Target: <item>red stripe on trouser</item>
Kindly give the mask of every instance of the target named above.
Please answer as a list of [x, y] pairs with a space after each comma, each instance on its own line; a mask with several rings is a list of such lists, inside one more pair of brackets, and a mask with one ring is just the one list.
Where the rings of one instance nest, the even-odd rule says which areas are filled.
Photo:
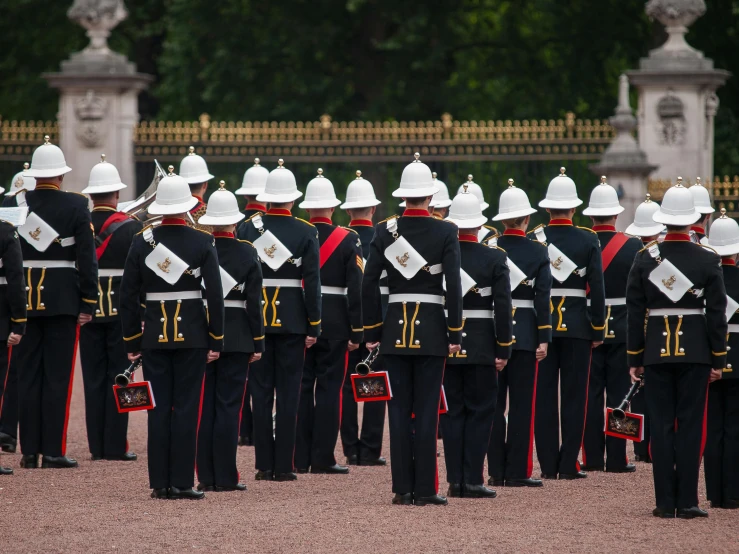
[[700, 466], [700, 460], [703, 456], [707, 438], [707, 418], [708, 400], [709, 396], [708, 395], [710, 384], [710, 379], [709, 384], [707, 388], [706, 394], [706, 398], [704, 406], [704, 411], [703, 415], [702, 428], [701, 445], [700, 449], [699, 464]]
[[196, 441], [195, 464], [195, 468], [196, 474], [199, 478], [197, 463], [197, 458], [198, 438], [202, 415], [202, 410], [204, 398], [204, 392], [206, 375], [204, 373], [201, 386], [201, 391], [199, 403], [198, 416], [197, 428], [196, 433]]
[[10, 361], [12, 356], [12, 346], [8, 346], [8, 363], [6, 369], [6, 375], [4, 380], [3, 391], [2, 395], [0, 395], [0, 414], [2, 410], [4, 399], [5, 391], [6, 391], [9, 372]]
[[536, 361], [533, 388], [530, 430], [528, 455], [527, 456], [527, 470], [526, 477], [530, 479], [533, 471], [533, 454], [534, 438], [535, 422], [536, 400], [536, 395], [538, 375], [538, 361]]
[[[585, 409], [583, 418], [583, 422], [585, 422], [587, 417], [589, 382], [591, 368], [592, 362], [592, 348], [588, 368], [588, 375], [585, 386], [586, 395], [585, 402]], [[585, 424], [583, 424], [583, 431], [581, 439], [581, 449], [583, 457], [583, 462], [586, 466], [587, 464], [585, 457], [585, 452], [583, 443], [584, 439], [585, 429]], [[576, 461], [576, 471], [580, 472], [581, 467], [578, 461]]]
[[76, 325], [76, 329], [75, 340], [71, 364], [71, 368], [65, 412], [65, 419], [63, 428], [61, 450], [61, 455], [66, 456], [66, 447], [69, 418], [73, 386], [77, 352], [80, 333], [80, 325]]

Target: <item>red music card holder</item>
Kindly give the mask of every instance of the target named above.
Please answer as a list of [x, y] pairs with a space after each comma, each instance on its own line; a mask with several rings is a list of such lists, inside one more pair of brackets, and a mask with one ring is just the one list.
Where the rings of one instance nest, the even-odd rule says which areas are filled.
[[115, 397], [117, 408], [119, 413], [125, 413], [135, 411], [154, 409], [156, 405], [151, 385], [149, 381], [140, 381], [132, 383], [125, 387], [121, 387], [117, 385], [113, 385], [113, 390]]
[[606, 414], [605, 433], [606, 435], [642, 443], [644, 439], [644, 416], [640, 414], [623, 411], [624, 417], [623, 419], [615, 417], [612, 408], [607, 408]]
[[386, 401], [392, 399], [392, 392], [387, 371], [381, 371], [379, 372], [371, 372], [366, 375], [352, 374], [351, 379], [354, 396], [356, 402], [369, 402]]

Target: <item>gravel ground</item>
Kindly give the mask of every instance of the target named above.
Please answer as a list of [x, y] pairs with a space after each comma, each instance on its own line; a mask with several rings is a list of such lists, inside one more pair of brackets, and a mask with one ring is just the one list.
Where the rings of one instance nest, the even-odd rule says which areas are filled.
[[[129, 436], [132, 449], [140, 455], [137, 463], [90, 461], [86, 443], [81, 378], [78, 370], [70, 419], [68, 453], [79, 460], [81, 468], [70, 470], [23, 470], [18, 467], [20, 455], [2, 454], [0, 464], [15, 467], [15, 476], [0, 477], [1, 552], [161, 552], [166, 551], [251, 552], [410, 552], [433, 551], [471, 552], [490, 551], [527, 552], [640, 552], [739, 551], [739, 512], [712, 509], [708, 520], [660, 520], [652, 517], [653, 499], [651, 467], [640, 463], [636, 475], [593, 473], [584, 481], [546, 481], [544, 489], [499, 489], [497, 500], [451, 499], [448, 507], [409, 507], [391, 506], [390, 468], [353, 468], [348, 476], [301, 475], [296, 483], [255, 482], [253, 448], [241, 447], [238, 453], [239, 468], [249, 489], [246, 493], [209, 493], [204, 501], [166, 501], [149, 499], [145, 451], [146, 415], [132, 415]], [[708, 508], [702, 477], [700, 495], [703, 508]], [[440, 458], [440, 482], [445, 483], [443, 458]], [[389, 450], [386, 432], [385, 453]]]

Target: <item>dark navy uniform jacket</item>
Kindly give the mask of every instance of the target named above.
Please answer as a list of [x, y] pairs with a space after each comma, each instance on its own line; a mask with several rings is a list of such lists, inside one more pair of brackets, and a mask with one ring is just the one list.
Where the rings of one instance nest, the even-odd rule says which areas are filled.
[[[733, 378], [739, 378], [739, 313], [735, 312], [730, 317], [728, 322], [729, 326], [727, 353], [727, 363], [722, 375], [722, 379]], [[723, 276], [727, 295], [739, 303], [739, 269], [731, 258], [724, 258], [722, 261]], [[734, 333], [731, 329], [735, 329]]]
[[26, 292], [21, 250], [18, 235], [14, 226], [9, 223], [0, 220], [0, 258], [2, 262], [0, 269], [0, 340], [5, 342], [11, 332], [21, 335], [25, 334], [26, 318]]
[[[463, 325], [461, 351], [448, 356], [448, 364], [471, 364], [494, 365], [496, 358], [507, 359], [511, 357], [512, 335], [512, 311], [509, 270], [506, 264], [507, 257], [505, 251], [498, 247], [491, 247], [478, 243], [476, 234], [467, 234], [463, 228], [459, 233], [461, 260], [461, 267], [475, 282], [474, 287], [467, 292], [463, 291]], [[486, 312], [494, 313], [495, 317], [478, 317]]]
[[[460, 250], [457, 235], [457, 228], [454, 224], [431, 217], [426, 210], [406, 209], [402, 217], [397, 217], [398, 235], [406, 239], [427, 262], [427, 267], [442, 264], [442, 272], [435, 274], [421, 268], [411, 279], [407, 279], [385, 258], [384, 251], [396, 241], [387, 227], [387, 220], [378, 224], [365, 270], [363, 286], [363, 304], [365, 342], [381, 342], [381, 354], [448, 356], [448, 344], [461, 344], [462, 319], [462, 304], [460, 270]], [[393, 302], [393, 295], [424, 294], [443, 299], [444, 292], [442, 282], [443, 277], [446, 281], [446, 305], [410, 300]], [[386, 314], [383, 318], [380, 294], [380, 280], [384, 270], [388, 273], [389, 301]], [[445, 307], [449, 314], [445, 318]]]
[[[127, 352], [138, 352], [144, 349], [174, 349], [193, 348], [223, 351], [224, 325], [224, 305], [220, 273], [214, 237], [209, 233], [189, 227], [184, 219], [165, 217], [160, 225], [154, 228], [148, 227], [135, 236], [126, 263], [120, 290], [120, 307], [124, 341]], [[153, 230], [153, 243], [164, 245], [187, 264], [187, 270], [174, 285], [167, 283], [144, 263], [155, 247], [145, 238], [149, 230]], [[143, 293], [145, 300], [145, 315], [143, 332], [141, 327], [139, 298]], [[165, 300], [155, 297], [158, 293], [172, 297]], [[203, 301], [203, 296], [207, 300], [208, 314]], [[195, 276], [199, 268], [201, 277]], [[202, 280], [206, 286], [203, 292]]]
[[[343, 229], [346, 233], [336, 249], [325, 261], [320, 270], [320, 277], [322, 293], [322, 314], [328, 315], [322, 323], [321, 338], [333, 340], [349, 340], [357, 344], [361, 343], [363, 335], [361, 294], [364, 263], [361, 248], [361, 241], [356, 230], [338, 227], [332, 224], [330, 219], [317, 217], [310, 220], [318, 232], [320, 247], [321, 249], [336, 228]], [[338, 294], [336, 289], [345, 289], [344, 293]], [[323, 258], [319, 248], [319, 258]]]
[[[675, 303], [649, 280], [649, 274], [658, 267], [658, 262], [649, 252], [649, 247], [645, 248], [637, 254], [629, 276], [626, 292], [627, 310], [627, 353], [630, 367], [635, 367], [667, 363], [710, 364], [716, 369], [726, 368], [726, 342], [727, 326], [725, 313], [727, 302], [719, 256], [711, 249], [692, 242], [688, 234], [668, 233], [658, 247], [661, 260], [668, 260], [693, 283], [693, 287]], [[694, 315], [674, 315], [656, 316], [649, 313], [656, 309], [697, 310], [702, 313]]]
[[[513, 306], [513, 350], [537, 351], [539, 344], [551, 342], [552, 332], [552, 323], [550, 307], [550, 293], [552, 282], [549, 259], [546, 246], [538, 241], [528, 239], [522, 230], [508, 229], [497, 240], [497, 245], [505, 250], [509, 258], [527, 277], [512, 290]], [[533, 308], [522, 306], [533, 303]], [[494, 242], [488, 239], [488, 244]]]
[[243, 212], [245, 215], [247, 220], [258, 213], [264, 213], [267, 211], [267, 207], [265, 205], [258, 203], [251, 203], [246, 205]]
[[[274, 208], [261, 215], [264, 230], [269, 230], [294, 255], [275, 271], [266, 264], [262, 264], [263, 282], [263, 321], [266, 334], [297, 334], [318, 337], [321, 332], [321, 304], [318, 233], [313, 225], [299, 218], [293, 217], [290, 211], [282, 208]], [[261, 232], [254, 226], [254, 217], [241, 223], [236, 236], [252, 243], [259, 238]], [[280, 285], [280, 279], [292, 282], [302, 281], [302, 287]]]

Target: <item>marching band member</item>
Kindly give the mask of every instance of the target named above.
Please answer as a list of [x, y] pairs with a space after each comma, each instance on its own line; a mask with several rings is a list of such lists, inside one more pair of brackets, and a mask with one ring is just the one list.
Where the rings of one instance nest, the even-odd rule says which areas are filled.
[[736, 261], [739, 256], [739, 226], [735, 220], [727, 217], [724, 209], [721, 209], [721, 215], [711, 226], [707, 244], [721, 256], [722, 271], [727, 294], [728, 344], [727, 349], [727, 363], [722, 373], [722, 378], [710, 384], [708, 393], [707, 426], [704, 465], [707, 496], [712, 508], [739, 509], [739, 384], [734, 367], [739, 368], [739, 316], [736, 315], [739, 308], [739, 270], [736, 266]]
[[695, 234], [696, 241], [699, 242], [705, 238], [707, 229], [710, 223], [712, 215], [715, 211], [711, 203], [710, 195], [707, 189], [701, 183], [701, 178], [697, 176], [695, 185], [690, 186], [688, 190], [690, 191], [693, 197], [695, 208], [701, 215], [700, 219], [689, 229]]
[[478, 243], [478, 232], [487, 219], [482, 213], [478, 198], [465, 188], [452, 202], [447, 220], [458, 226], [461, 257], [461, 273], [463, 304], [463, 326], [461, 350], [449, 356], [444, 374], [444, 388], [449, 409], [442, 422], [449, 497], [494, 498], [497, 492], [484, 486], [483, 466], [495, 414], [498, 383], [497, 372], [503, 369], [511, 355], [512, 327], [511, 284], [505, 251], [497, 246], [488, 247]]
[[606, 182], [606, 177], [601, 177], [601, 182], [591, 193], [589, 206], [583, 211], [583, 215], [590, 216], [593, 222], [592, 230], [597, 233], [601, 250], [605, 290], [606, 315], [603, 344], [593, 350], [589, 380], [586, 421], [582, 447], [583, 470], [604, 471], [618, 473], [628, 473], [636, 470], [636, 466], [628, 461], [626, 450], [626, 440], [604, 435], [604, 392], [607, 406], [616, 407], [630, 388], [629, 370], [626, 358], [626, 315], [625, 294], [627, 278], [635, 256], [642, 248], [641, 241], [616, 231], [617, 216], [625, 210], [619, 203], [617, 191]]
[[25, 224], [18, 228], [26, 273], [28, 320], [24, 339], [17, 349], [20, 409], [19, 416], [22, 457], [21, 468], [37, 468], [39, 454], [43, 454], [42, 468], [77, 468], [77, 461], [66, 456], [66, 439], [79, 327], [89, 322], [98, 303], [97, 264], [88, 199], [80, 194], [61, 191], [64, 175], [70, 171], [61, 149], [50, 143], [48, 135], [34, 153], [28, 175], [37, 179], [36, 189], [28, 192], [19, 191], [14, 197], [18, 206], [27, 205], [29, 212]]
[[444, 219], [448, 216], [449, 208], [452, 202], [450, 198], [447, 185], [438, 179], [436, 172], [432, 172], [432, 177], [436, 186], [439, 188], [438, 192], [434, 194], [429, 207], [433, 209], [431, 216], [440, 219]]
[[[165, 216], [157, 228], [147, 227], [135, 237], [126, 261], [120, 292], [120, 308], [125, 346], [130, 361], [134, 361], [143, 355], [143, 372], [153, 391], [156, 407], [148, 412], [148, 439], [147, 443], [149, 478], [153, 498], [202, 499], [205, 493], [193, 489], [199, 410], [206, 364], [217, 360], [223, 347], [224, 307], [220, 272], [214, 237], [208, 233], [188, 227], [185, 216], [199, 201], [191, 195], [187, 181], [173, 173], [174, 168], [170, 166], [170, 174], [162, 179], [158, 186], [156, 199], [148, 208], [149, 214]], [[146, 305], [143, 330], [140, 315], [140, 298], [143, 293]], [[203, 303], [203, 280], [208, 307], [207, 315]]]
[[[460, 350], [462, 323], [462, 304], [460, 274], [460, 252], [456, 226], [431, 217], [427, 209], [432, 196], [439, 189], [434, 185], [430, 169], [419, 160], [420, 155], [415, 153], [416, 160], [404, 168], [399, 187], [392, 196], [406, 199], [407, 208], [401, 217], [392, 217], [378, 225], [365, 271], [363, 290], [364, 329], [368, 350], [380, 347], [389, 376], [393, 397], [388, 403], [390, 427], [391, 465], [394, 497], [393, 504], [410, 505], [447, 504], [446, 498], [438, 494], [436, 443], [441, 386], [447, 356]], [[380, 295], [380, 279], [383, 271], [387, 271], [390, 295], [387, 312], [383, 319]], [[446, 306], [449, 317], [444, 317], [442, 273], [446, 281]]]
[[319, 168], [317, 177], [309, 182], [304, 200], [299, 207], [308, 211], [311, 223], [318, 230], [322, 305], [321, 312], [332, 315], [322, 325], [321, 334], [314, 346], [306, 353], [300, 394], [295, 461], [298, 473], [306, 473], [310, 467], [311, 473], [346, 474], [350, 468], [336, 464], [334, 453], [340, 425], [341, 411], [341, 392], [345, 377], [348, 357], [347, 353], [358, 349], [363, 333], [361, 304], [363, 265], [361, 242], [356, 231], [332, 224], [331, 218], [335, 207], [342, 203], [336, 198], [332, 182], [323, 176], [323, 171]]
[[[270, 202], [270, 209], [263, 215], [257, 214], [241, 224], [238, 235], [254, 244], [263, 266], [262, 312], [265, 328], [265, 350], [261, 359], [250, 366], [250, 386], [254, 424], [254, 439], [257, 480], [293, 481], [297, 479], [293, 457], [295, 449], [296, 427], [300, 387], [306, 350], [314, 345], [321, 330], [321, 298], [318, 232], [312, 224], [291, 215], [294, 201], [303, 195], [298, 191], [294, 174], [284, 166], [280, 158], [277, 168], [270, 172], [264, 191], [256, 197], [259, 202]], [[276, 420], [273, 434], [272, 409], [276, 395]]]
[[215, 177], [209, 173], [207, 164], [203, 158], [195, 153], [195, 148], [191, 145], [188, 150], [188, 155], [181, 160], [179, 170], [179, 176], [183, 178], [189, 185], [191, 193], [197, 200], [195, 206], [189, 211], [189, 215], [186, 219], [188, 224], [200, 230], [211, 231], [208, 227], [202, 226], [198, 224], [199, 219], [205, 214], [206, 208], [206, 204], [204, 200], [204, 196], [207, 191], [209, 180]]
[[126, 258], [135, 235], [143, 228], [140, 222], [117, 210], [119, 191], [126, 188], [115, 166], [107, 162], [103, 154], [101, 163], [95, 165], [91, 170], [88, 185], [82, 192], [89, 195], [93, 204], [91, 217], [95, 235], [96, 255], [98, 262], [98, 300], [92, 321], [80, 329], [80, 351], [85, 401], [85, 417], [89, 449], [93, 460], [110, 460], [133, 461], [137, 459], [136, 454], [128, 451], [127, 431], [128, 427], [128, 413], [118, 413], [115, 397], [111, 392], [116, 375], [120, 374], [129, 366], [123, 342], [119, 311], [120, 285]]
[[247, 486], [240, 482], [236, 462], [236, 451], [242, 405], [249, 402], [244, 398], [249, 364], [260, 359], [264, 348], [264, 330], [261, 312], [262, 275], [260, 262], [254, 247], [246, 241], [235, 239], [234, 232], [237, 224], [245, 217], [239, 210], [235, 195], [225, 189], [225, 182], [220, 180], [220, 188], [210, 195], [206, 213], [197, 223], [212, 227], [218, 256], [226, 315], [223, 350], [219, 358], [206, 366], [198, 439], [196, 472], [199, 480], [198, 491], [245, 491]]
[[[368, 357], [369, 352], [363, 342], [358, 349], [348, 352], [348, 370], [342, 390], [342, 404], [340, 436], [343, 450], [347, 463], [351, 465], [386, 465], [386, 459], [381, 456], [386, 407], [386, 401], [364, 402], [361, 433], [358, 424], [358, 404], [355, 400], [350, 375], [356, 371], [356, 365]], [[345, 210], [351, 219], [349, 226], [360, 236], [363, 261], [365, 265], [370, 252], [370, 246], [375, 230], [372, 220], [377, 206], [381, 203], [376, 197], [372, 184], [363, 178], [361, 171], [356, 171], [356, 178], [347, 186], [346, 201], [340, 207]], [[385, 279], [381, 279], [382, 300], [383, 314], [387, 307], [387, 289]], [[378, 357], [373, 364], [373, 371], [383, 371], [382, 357]]]
[[645, 391], [651, 425], [651, 449], [656, 501], [653, 516], [664, 518], [684, 518], [707, 517], [707, 513], [698, 507], [698, 481], [709, 379], [718, 380], [726, 367], [726, 311], [727, 303], [719, 257], [715, 252], [690, 240], [689, 229], [701, 216], [694, 206], [693, 195], [679, 182], [666, 192], [660, 210], [654, 214], [653, 221], [667, 225], [667, 235], [662, 243], [651, 243], [637, 255], [629, 276], [626, 292], [627, 312], [627, 353], [632, 379], [637, 380], [643, 373], [648, 387]]
[[[501, 237], [488, 239], [488, 244], [497, 244], [507, 252], [511, 277], [513, 325], [514, 333], [511, 358], [498, 376], [498, 401], [488, 451], [489, 484], [495, 486], [520, 487], [542, 487], [542, 480], [532, 478], [536, 387], [539, 362], [546, 357], [552, 331], [550, 307], [550, 294], [552, 279], [546, 245], [535, 240], [527, 240], [526, 233], [531, 215], [535, 213], [525, 192], [513, 185], [513, 179], [508, 179], [509, 188], [501, 194], [498, 214], [492, 220], [502, 222], [505, 228]], [[506, 400], [510, 398], [507, 418], [505, 418]]]
[[[565, 175], [565, 168], [560, 168], [560, 175], [550, 181], [545, 199], [538, 204], [550, 213], [549, 225], [536, 228], [528, 233], [540, 242], [547, 243], [552, 275], [556, 281], [551, 291], [551, 303], [553, 338], [546, 357], [539, 364], [537, 382], [537, 402], [535, 418], [535, 436], [537, 452], [543, 479], [575, 479], [588, 477], [586, 473], [581, 471], [578, 460], [585, 422], [591, 349], [602, 344], [605, 324], [605, 302], [601, 255], [596, 233], [586, 228], [574, 227], [572, 221], [576, 207], [581, 205], [574, 181]], [[558, 381], [562, 400], [561, 413], [561, 446], [559, 437]], [[590, 289], [591, 304], [589, 310], [586, 303], [586, 287]]]
[[[478, 184], [473, 181], [473, 175], [469, 174], [467, 177], [467, 182], [459, 186], [457, 191], [457, 195], [466, 190], [475, 195], [478, 199], [480, 203], [481, 209], [484, 212], [490, 205], [485, 201], [482, 189]], [[494, 227], [487, 225], [483, 225], [478, 234], [478, 238], [480, 243], [485, 241], [494, 236], [498, 236], [498, 231]], [[466, 185], [467, 189], [464, 188]]]

